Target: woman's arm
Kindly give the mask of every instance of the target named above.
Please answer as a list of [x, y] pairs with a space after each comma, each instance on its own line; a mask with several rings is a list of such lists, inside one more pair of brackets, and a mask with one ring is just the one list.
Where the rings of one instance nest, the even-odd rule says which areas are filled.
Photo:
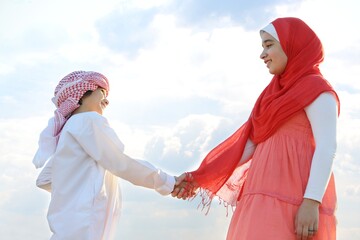
[[321, 202], [324, 194], [331, 174], [333, 161], [335, 155], [337, 143], [336, 137], [337, 127], [337, 107], [335, 97], [330, 93], [322, 93], [315, 101], [305, 108], [305, 111], [310, 122], [316, 146], [312, 161], [309, 179], [304, 196], [304, 198], [309, 198]]
[[256, 148], [256, 144], [254, 143], [249, 139], [248, 139], [245, 146], [244, 151], [238, 165], [241, 165], [245, 163], [251, 159], [254, 153]]
[[306, 113], [310, 123], [315, 141], [315, 149], [311, 165], [310, 173], [303, 201], [299, 208], [295, 218], [295, 231], [298, 239], [307, 239], [308, 236], [313, 236], [317, 232], [319, 224], [319, 207], [328, 184], [329, 179], [331, 174], [333, 161], [336, 149], [336, 134], [337, 116], [336, 101], [334, 96], [330, 93], [322, 93], [315, 101], [305, 108]]

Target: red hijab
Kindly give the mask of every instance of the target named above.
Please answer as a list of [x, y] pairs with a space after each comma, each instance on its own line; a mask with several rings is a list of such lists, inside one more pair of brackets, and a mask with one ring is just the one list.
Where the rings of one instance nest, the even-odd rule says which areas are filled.
[[255, 143], [259, 143], [264, 141], [268, 138], [284, 123], [315, 100], [322, 92], [332, 92], [336, 97], [339, 105], [339, 101], [335, 92], [331, 86], [323, 77], [319, 69], [319, 65], [323, 60], [323, 48], [319, 39], [316, 35], [302, 20], [295, 18], [279, 18], [272, 22], [278, 36], [281, 46], [288, 58], [288, 62], [284, 71], [281, 75], [274, 75], [270, 83], [263, 91], [258, 98], [255, 104], [248, 120], [231, 136], [212, 150], [205, 158], [198, 169], [190, 173], [198, 186], [206, 192], [205, 196], [208, 201], [203, 202], [210, 204], [211, 200], [216, 194], [228, 204], [235, 206], [236, 202], [240, 195], [242, 187], [246, 179], [247, 172], [252, 160], [242, 166], [238, 166], [241, 157], [246, 143], [249, 138]]

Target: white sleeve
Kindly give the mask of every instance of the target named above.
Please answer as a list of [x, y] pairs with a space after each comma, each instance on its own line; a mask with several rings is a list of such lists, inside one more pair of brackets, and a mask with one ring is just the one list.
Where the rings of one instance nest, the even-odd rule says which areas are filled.
[[244, 151], [241, 158], [239, 162], [239, 165], [241, 165], [245, 163], [252, 158], [253, 155], [255, 151], [257, 145], [250, 140], [250, 138], [249, 138], [246, 143], [244, 150]]
[[37, 187], [41, 188], [49, 192], [51, 192], [51, 186], [52, 180], [51, 175], [52, 163], [52, 159], [50, 159], [41, 171], [36, 181], [36, 183]]
[[161, 194], [164, 195], [170, 194], [173, 190], [175, 183], [175, 178], [156, 168], [148, 162], [135, 160], [123, 153], [123, 145], [112, 128], [108, 124], [105, 118], [101, 117], [102, 118], [87, 118], [80, 132], [71, 133], [73, 136], [88, 154], [100, 165], [117, 176], [139, 186], [154, 189]]
[[321, 203], [324, 194], [332, 171], [333, 160], [335, 156], [337, 142], [336, 138], [337, 126], [337, 105], [335, 97], [330, 93], [322, 93], [317, 99], [304, 109], [310, 122], [315, 142], [315, 149], [311, 165], [310, 174], [304, 197], [315, 200]]

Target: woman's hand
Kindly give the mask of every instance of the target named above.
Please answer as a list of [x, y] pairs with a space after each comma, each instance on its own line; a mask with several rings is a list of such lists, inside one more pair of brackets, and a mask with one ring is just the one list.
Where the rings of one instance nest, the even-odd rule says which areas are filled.
[[172, 193], [171, 193], [173, 197], [177, 197], [179, 199], [183, 198], [182, 199], [184, 200], [191, 197], [195, 196], [197, 188], [192, 180], [192, 178], [191, 174], [187, 173], [184, 173], [178, 177], [175, 177], [176, 181], [174, 189]]
[[299, 208], [297, 214], [295, 218], [295, 232], [297, 236], [297, 240], [305, 240], [312, 239], [312, 238], [316, 233], [318, 229], [319, 221], [319, 207], [320, 203], [317, 201], [310, 199], [304, 198], [302, 203]]

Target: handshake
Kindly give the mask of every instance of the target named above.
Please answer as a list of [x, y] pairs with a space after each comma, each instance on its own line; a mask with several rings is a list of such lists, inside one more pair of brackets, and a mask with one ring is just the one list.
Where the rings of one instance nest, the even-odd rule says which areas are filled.
[[178, 177], [175, 177], [176, 182], [174, 188], [174, 189], [171, 194], [174, 197], [185, 200], [196, 196], [196, 192], [198, 188], [198, 186], [194, 180], [192, 175], [191, 174], [186, 172], [187, 173], [184, 173]]

